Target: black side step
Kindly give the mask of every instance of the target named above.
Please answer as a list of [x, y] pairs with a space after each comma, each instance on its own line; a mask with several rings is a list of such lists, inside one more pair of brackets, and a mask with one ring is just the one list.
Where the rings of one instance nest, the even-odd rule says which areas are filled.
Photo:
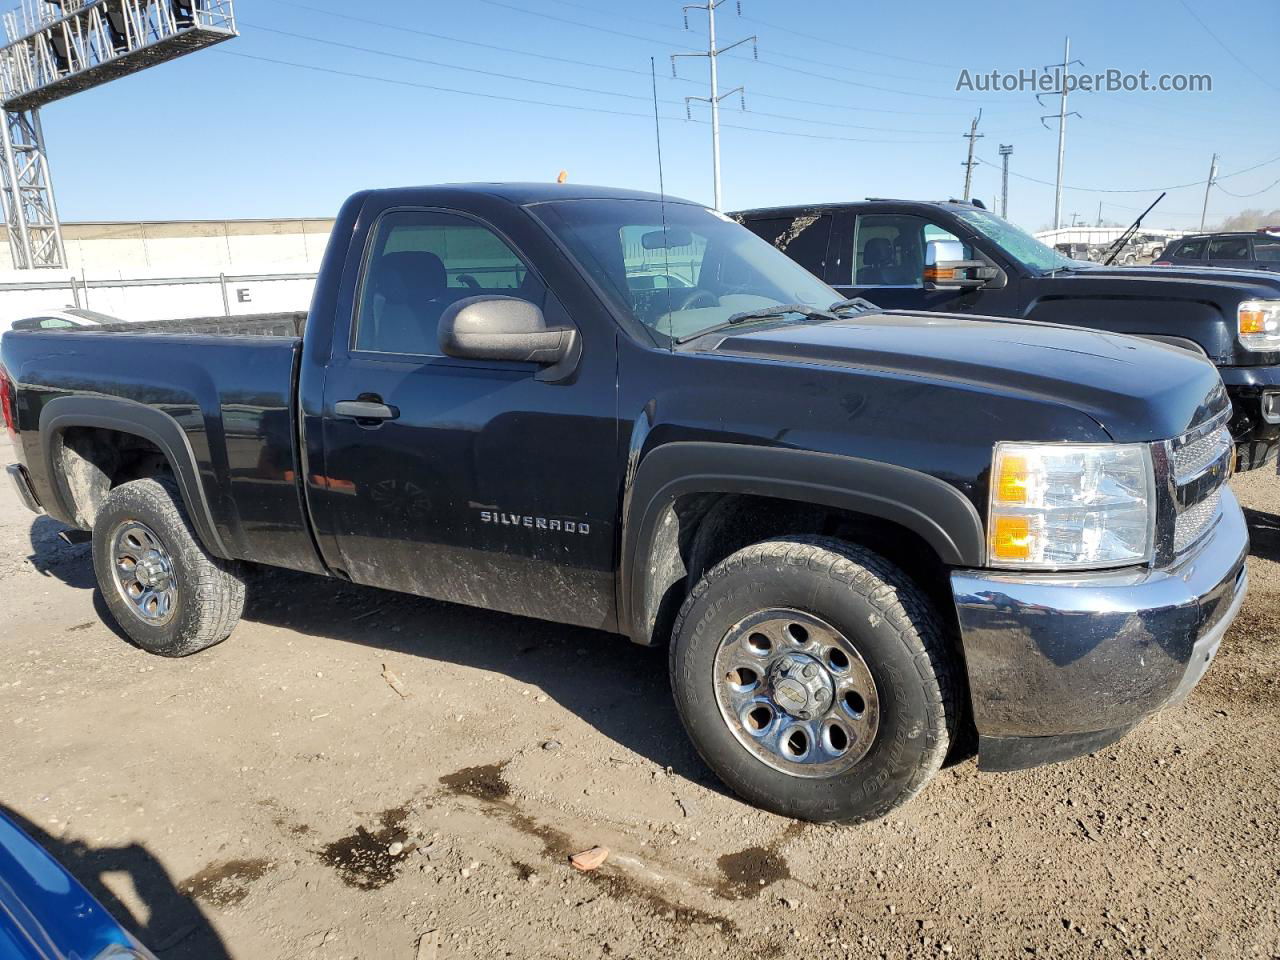
[[58, 532], [58, 538], [69, 545], [75, 545], [90, 542], [92, 535], [90, 531], [75, 529], [69, 529]]

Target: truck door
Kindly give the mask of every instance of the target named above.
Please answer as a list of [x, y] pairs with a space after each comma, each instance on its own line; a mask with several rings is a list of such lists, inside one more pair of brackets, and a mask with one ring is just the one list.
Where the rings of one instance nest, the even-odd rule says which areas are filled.
[[[923, 281], [925, 244], [934, 240], [960, 241], [948, 228], [924, 217], [906, 214], [878, 213], [852, 215], [842, 229], [837, 229], [835, 243], [847, 247], [828, 254], [831, 262], [841, 261], [851, 265], [832, 284], [847, 297], [863, 297], [886, 309], [895, 309], [1006, 314], [1013, 309], [1012, 297], [1005, 291], [984, 288], [963, 290], [926, 290]], [[982, 254], [966, 241], [964, 247], [966, 259], [981, 259]]]
[[1250, 237], [1243, 235], [1227, 235], [1211, 238], [1208, 247], [1208, 265], [1212, 267], [1243, 269], [1251, 267]]
[[339, 317], [323, 392], [321, 464], [310, 463], [308, 494], [325, 560], [355, 582], [521, 614], [605, 628], [613, 627], [614, 524], [619, 485], [616, 438], [616, 350], [611, 331], [578, 324], [584, 347], [575, 378], [558, 384], [534, 379], [540, 367], [524, 362], [462, 360], [443, 356], [437, 344], [437, 324], [444, 309], [459, 299], [489, 294], [523, 298], [540, 306], [553, 326], [572, 322], [554, 293], [513, 244], [490, 225], [463, 212], [404, 208], [383, 211], [369, 231], [349, 322]]

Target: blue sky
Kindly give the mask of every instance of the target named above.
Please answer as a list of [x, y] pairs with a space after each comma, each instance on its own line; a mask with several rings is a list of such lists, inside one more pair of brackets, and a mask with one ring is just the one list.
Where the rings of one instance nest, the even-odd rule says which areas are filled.
[[[383, 0], [239, 0], [240, 38], [46, 107], [42, 114], [61, 214], [64, 220], [328, 216], [348, 193], [369, 186], [478, 180], [553, 180], [562, 168], [572, 181], [657, 190], [649, 58], [656, 57], [667, 192], [711, 202], [710, 127], [685, 120], [684, 96], [706, 95], [706, 59], [683, 60], [673, 81], [669, 55], [705, 46], [705, 14], [691, 10], [685, 32], [678, 0]], [[723, 105], [723, 179], [725, 208], [882, 196], [933, 198], [961, 195], [968, 122], [982, 108], [978, 155], [996, 164], [998, 143], [1014, 144], [1011, 172], [1052, 183], [1058, 138], [1038, 118], [1057, 111], [1056, 96], [1039, 106], [1031, 93], [956, 92], [958, 72], [1037, 68], [1061, 58], [1064, 35], [1086, 69], [1211, 74], [1212, 93], [1074, 93], [1071, 102], [1065, 180], [1064, 215], [1086, 219], [1129, 220], [1165, 186], [1205, 180], [1213, 151], [1225, 175], [1280, 156], [1280, 1], [1241, 0], [1229, 5], [1187, 0], [1219, 44], [1179, 0], [898, 2], [879, 0], [743, 0], [740, 19], [731, 0], [717, 14], [721, 45], [757, 33], [760, 61], [752, 61], [750, 44], [720, 58], [722, 89], [745, 85], [747, 113], [734, 97]], [[1216, 188], [1210, 196], [1209, 223], [1247, 207], [1280, 208], [1280, 161], [1221, 181], [1238, 199]], [[1050, 224], [1054, 187], [1012, 176], [1009, 217], [1034, 230]], [[1203, 186], [1172, 190], [1147, 224], [1193, 227], [1199, 223]], [[997, 166], [976, 168], [974, 194], [990, 202], [1000, 191]], [[693, 105], [694, 119], [707, 119], [706, 105]], [[1141, 192], [1099, 193], [1097, 187]]]

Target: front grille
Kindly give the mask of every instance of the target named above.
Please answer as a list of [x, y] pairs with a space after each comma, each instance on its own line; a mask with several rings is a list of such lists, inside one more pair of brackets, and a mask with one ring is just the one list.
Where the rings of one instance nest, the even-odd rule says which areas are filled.
[[1199, 540], [1207, 531], [1217, 516], [1221, 501], [1222, 492], [1220, 487], [1206, 499], [1191, 507], [1178, 515], [1175, 522], [1174, 553], [1178, 555]]
[[1173, 461], [1175, 480], [1181, 486], [1196, 477], [1232, 450], [1233, 441], [1228, 429], [1224, 426], [1204, 436], [1186, 443], [1175, 450]]
[[1165, 504], [1162, 514], [1166, 519], [1160, 526], [1162, 548], [1159, 552], [1165, 561], [1170, 561], [1194, 546], [1213, 528], [1220, 513], [1223, 487], [1231, 475], [1234, 453], [1234, 443], [1226, 423], [1230, 411], [1224, 411], [1210, 422], [1183, 436], [1158, 445], [1163, 447]]

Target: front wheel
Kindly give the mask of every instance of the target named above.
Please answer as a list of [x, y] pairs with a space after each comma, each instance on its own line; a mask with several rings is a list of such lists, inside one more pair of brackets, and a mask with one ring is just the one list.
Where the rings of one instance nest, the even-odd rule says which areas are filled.
[[176, 487], [168, 480], [142, 479], [116, 486], [107, 496], [94, 522], [92, 552], [97, 583], [107, 606], [121, 628], [142, 649], [161, 656], [180, 657], [197, 652], [224, 640], [236, 625], [244, 607], [245, 585], [234, 565], [210, 556], [195, 536]]
[[728, 786], [749, 802], [778, 814], [806, 820], [860, 822], [880, 817], [912, 798], [940, 768], [958, 727], [959, 666], [945, 641], [943, 624], [924, 593], [899, 569], [872, 551], [830, 538], [798, 537], [767, 541], [742, 549], [715, 567], [694, 588], [677, 617], [670, 653], [670, 672], [677, 709], [700, 755]]

